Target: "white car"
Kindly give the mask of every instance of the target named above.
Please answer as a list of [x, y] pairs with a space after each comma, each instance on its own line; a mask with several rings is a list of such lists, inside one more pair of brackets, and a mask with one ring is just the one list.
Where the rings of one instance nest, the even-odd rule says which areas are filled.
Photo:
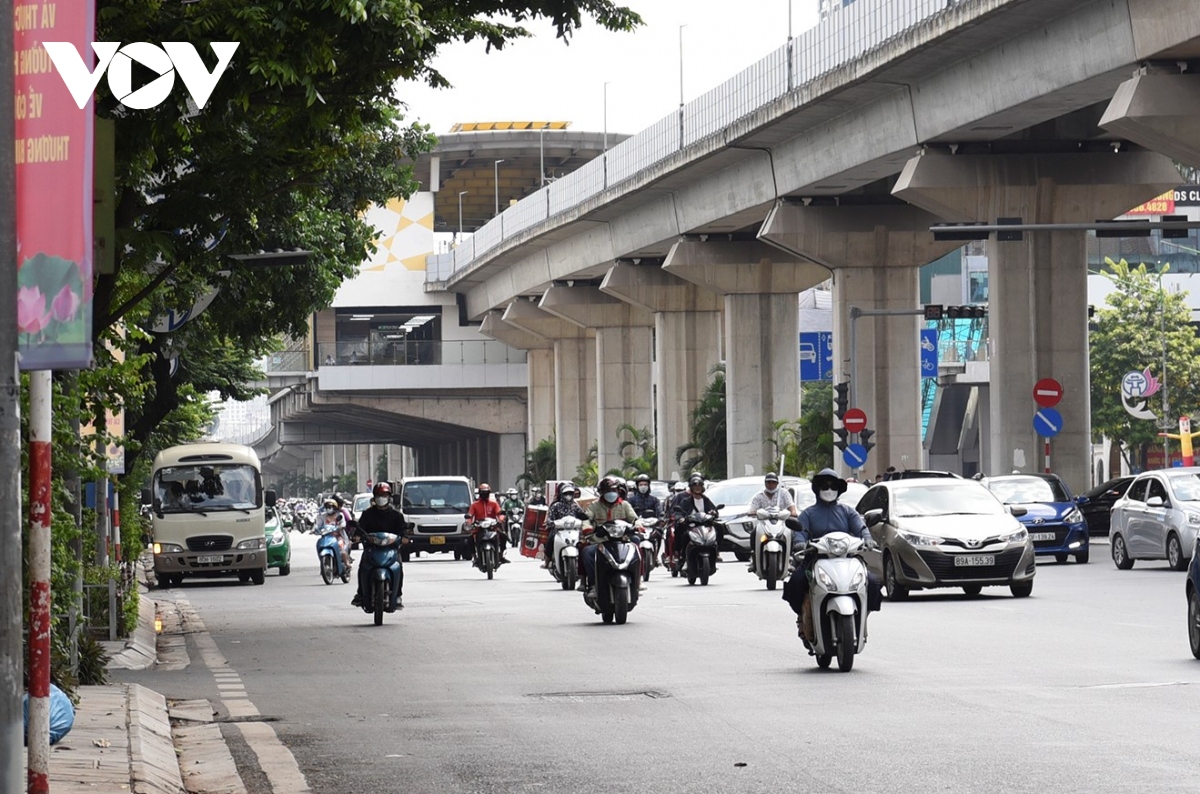
[[364, 511], [371, 505], [373, 497], [371, 492], [360, 493], [355, 494], [351, 502], [350, 509], [350, 513], [353, 520], [357, 522]]
[[1200, 467], [1159, 469], [1141, 474], [1130, 485], [1124, 496], [1113, 504], [1110, 521], [1111, 554], [1116, 567], [1123, 570], [1132, 568], [1136, 560], [1167, 560], [1173, 570], [1186, 571], [1200, 528]]

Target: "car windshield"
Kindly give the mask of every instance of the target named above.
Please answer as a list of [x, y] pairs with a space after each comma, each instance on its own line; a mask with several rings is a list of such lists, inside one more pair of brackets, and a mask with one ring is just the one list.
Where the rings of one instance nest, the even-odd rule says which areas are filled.
[[216, 510], [247, 510], [261, 506], [261, 493], [257, 471], [250, 465], [238, 464], [226, 465], [206, 465], [165, 467], [154, 474], [154, 497], [163, 513], [202, 512]]
[[992, 479], [988, 481], [988, 487], [1004, 504], [1014, 504], [1066, 502], [1071, 500], [1057, 480], [1048, 480], [1038, 477], [1012, 477], [1014, 478]]
[[372, 497], [368, 495], [364, 495], [356, 498], [353, 507], [353, 511], [357, 513], [361, 513], [370, 507]]
[[1182, 474], [1169, 477], [1171, 488], [1176, 498], [1182, 501], [1200, 501], [1200, 475], [1196, 474]]
[[999, 515], [1005, 513], [1004, 507], [988, 490], [970, 481], [926, 483], [891, 490], [894, 506], [891, 514], [896, 517], [922, 517], [946, 515]]
[[402, 509], [404, 513], [419, 514], [448, 514], [465, 512], [470, 506], [471, 496], [467, 483], [460, 481], [428, 481], [408, 484], [404, 487], [402, 497]]
[[730, 507], [748, 505], [756, 494], [764, 489], [764, 483], [760, 480], [739, 482], [719, 482], [706, 489], [705, 494], [716, 504], [724, 504]]

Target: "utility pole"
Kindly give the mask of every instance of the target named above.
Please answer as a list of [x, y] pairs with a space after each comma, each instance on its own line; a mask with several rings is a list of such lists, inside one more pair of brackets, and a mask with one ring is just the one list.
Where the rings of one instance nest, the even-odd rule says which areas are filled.
[[[22, 631], [22, 519], [0, 522], [0, 660], [0, 792], [24, 791], [22, 768], [25, 759], [22, 702], [23, 678]], [[17, 246], [15, 202], [10, 199], [0, 210], [0, 297], [0, 362], [0, 504], [21, 506], [20, 387], [17, 358]], [[6, 3], [0, 28], [0, 84], [10, 88], [0, 92], [0, 119], [8, 120], [0, 126], [0, 151], [11, 154], [15, 147], [14, 108], [13, 3]], [[0, 156], [0, 195], [11, 197], [16, 195], [15, 159]], [[21, 516], [17, 510], [9, 515]]]
[[494, 161], [494, 199], [495, 203], [494, 208], [494, 217], [499, 215], [499, 195], [498, 172], [498, 166], [506, 160], [502, 159], [498, 159]]

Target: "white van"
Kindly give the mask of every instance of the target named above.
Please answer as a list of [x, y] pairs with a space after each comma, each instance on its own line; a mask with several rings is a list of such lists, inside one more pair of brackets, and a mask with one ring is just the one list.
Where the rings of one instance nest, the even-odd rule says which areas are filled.
[[469, 478], [452, 476], [405, 477], [399, 484], [399, 504], [404, 517], [413, 526], [410, 534], [411, 544], [405, 552], [453, 552], [456, 560], [464, 557], [466, 533], [463, 518], [473, 498], [474, 484]]
[[179, 585], [185, 576], [237, 576], [240, 580], [263, 584], [267, 565], [264, 507], [275, 505], [275, 494], [262, 488], [260, 460], [249, 446], [222, 443], [198, 443], [170, 447], [155, 457], [150, 493], [155, 577], [160, 586]]

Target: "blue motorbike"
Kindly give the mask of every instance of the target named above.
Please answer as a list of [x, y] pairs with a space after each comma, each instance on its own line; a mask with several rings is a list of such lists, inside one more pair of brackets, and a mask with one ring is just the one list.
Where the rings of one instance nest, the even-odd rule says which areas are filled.
[[345, 583], [349, 583], [351, 576], [351, 566], [343, 564], [343, 543], [339, 530], [335, 527], [328, 527], [321, 535], [316, 545], [321, 576], [326, 585], [332, 584], [335, 579], [339, 578]]
[[382, 625], [384, 611], [393, 612], [398, 595], [401, 573], [400, 550], [403, 540], [398, 534], [382, 532], [367, 533], [359, 532], [358, 537], [362, 538], [363, 555], [359, 563], [366, 573], [361, 602], [362, 609], [369, 614], [374, 613], [374, 625]]

